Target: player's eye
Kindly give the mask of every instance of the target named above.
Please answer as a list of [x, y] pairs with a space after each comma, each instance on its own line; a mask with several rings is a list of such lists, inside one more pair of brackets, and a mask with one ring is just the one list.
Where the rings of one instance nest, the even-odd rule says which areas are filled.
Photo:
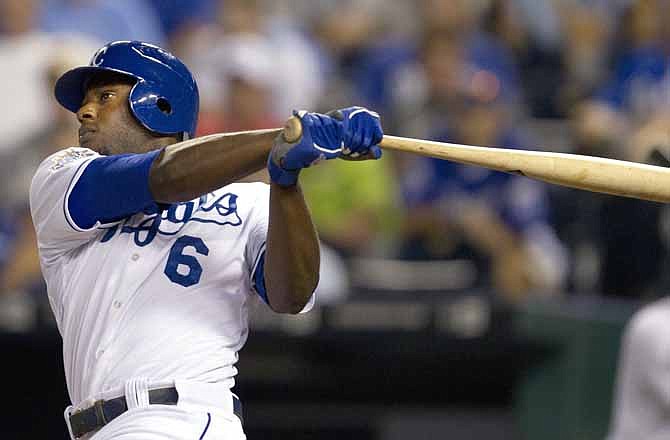
[[106, 102], [113, 98], [114, 94], [111, 92], [103, 92], [100, 97], [100, 99], [102, 102]]

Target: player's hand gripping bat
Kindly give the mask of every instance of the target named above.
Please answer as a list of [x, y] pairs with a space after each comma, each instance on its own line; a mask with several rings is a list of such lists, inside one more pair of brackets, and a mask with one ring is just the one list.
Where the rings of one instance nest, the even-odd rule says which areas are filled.
[[[574, 154], [482, 147], [430, 141], [385, 135], [379, 145], [382, 149], [406, 152], [517, 174], [559, 185], [596, 192], [659, 202], [670, 202], [670, 169], [663, 167], [618, 160]], [[283, 130], [283, 136], [287, 142], [294, 142], [301, 137], [301, 124], [296, 118], [290, 118]]]

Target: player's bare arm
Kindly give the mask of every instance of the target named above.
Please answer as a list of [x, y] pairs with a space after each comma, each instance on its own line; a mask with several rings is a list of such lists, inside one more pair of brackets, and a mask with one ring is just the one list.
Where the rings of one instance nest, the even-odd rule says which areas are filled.
[[253, 132], [216, 134], [201, 137], [171, 145], [164, 149], [155, 160], [150, 170], [150, 187], [155, 200], [161, 203], [172, 203], [192, 199], [215, 188], [219, 188], [251, 174], [264, 168], [274, 139], [277, 135], [277, 129]]
[[265, 278], [267, 289], [268, 303], [273, 310], [284, 313], [299, 313], [308, 302], [318, 283], [320, 261], [318, 237], [299, 185], [283, 187], [273, 182], [270, 195], [270, 211], [265, 266]]
[[[157, 202], [167, 203], [188, 200], [230, 183], [258, 169], [267, 162], [272, 180], [270, 203], [270, 214], [265, 262], [265, 281], [268, 304], [279, 313], [298, 313], [303, 309], [317, 286], [319, 269], [319, 252], [318, 237], [298, 183], [299, 171], [321, 160], [364, 157], [379, 158], [382, 152], [376, 145], [383, 136], [378, 115], [357, 106], [324, 115], [302, 112], [296, 114], [302, 124], [303, 136], [294, 143], [287, 143], [275, 130], [240, 134], [214, 135], [169, 146], [154, 161], [150, 171], [149, 182], [152, 194]], [[272, 147], [270, 160], [266, 159]]]

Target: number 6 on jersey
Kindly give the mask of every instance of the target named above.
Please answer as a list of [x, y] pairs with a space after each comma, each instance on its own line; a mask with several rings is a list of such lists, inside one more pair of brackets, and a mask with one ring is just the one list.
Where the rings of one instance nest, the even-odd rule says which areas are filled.
[[[197, 284], [200, 280], [202, 273], [202, 267], [195, 256], [187, 255], [183, 253], [186, 248], [193, 247], [198, 254], [207, 256], [210, 251], [201, 238], [186, 235], [181, 237], [176, 240], [170, 251], [164, 273], [171, 281], [182, 286], [187, 287]], [[189, 269], [186, 274], [179, 270], [179, 266], [185, 266]]]

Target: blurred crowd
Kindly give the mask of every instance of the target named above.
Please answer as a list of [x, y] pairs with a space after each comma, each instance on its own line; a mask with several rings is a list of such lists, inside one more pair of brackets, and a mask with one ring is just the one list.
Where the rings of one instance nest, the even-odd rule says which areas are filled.
[[[369, 106], [380, 113], [387, 134], [485, 146], [562, 151], [670, 166], [670, 0], [283, 0], [1, 0], [0, 5], [0, 237], [0, 297], [30, 291], [35, 299], [44, 296], [27, 201], [31, 175], [42, 158], [63, 147], [77, 145], [75, 117], [56, 104], [51, 91], [56, 77], [74, 65], [86, 64], [95, 50], [108, 41], [134, 39], [154, 42], [173, 51], [191, 67], [200, 86], [201, 108], [198, 134], [279, 127], [294, 108], [321, 111], [352, 105]], [[322, 239], [336, 269], [344, 273], [362, 258], [426, 261], [469, 261], [477, 272], [471, 287], [489, 288], [506, 301], [519, 302], [532, 295], [593, 293], [638, 298], [661, 297], [670, 282], [663, 268], [669, 257], [670, 213], [663, 205], [552, 187], [518, 176], [416, 156], [386, 153], [380, 161], [355, 164], [335, 160], [304, 172], [303, 185]]]

